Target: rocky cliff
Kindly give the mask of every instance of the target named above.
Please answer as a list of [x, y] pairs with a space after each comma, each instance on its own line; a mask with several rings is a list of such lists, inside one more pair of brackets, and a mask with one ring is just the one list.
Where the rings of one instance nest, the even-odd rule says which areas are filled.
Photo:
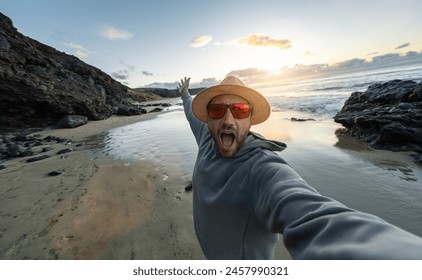
[[44, 127], [53, 125], [65, 115], [82, 115], [91, 120], [98, 120], [108, 118], [112, 113], [125, 114], [129, 112], [133, 114], [141, 113], [140, 109], [131, 107], [131, 101], [144, 101], [138, 94], [132, 95], [129, 88], [116, 81], [101, 70], [87, 64], [75, 57], [64, 53], [23, 35], [14, 27], [11, 19], [0, 13], [0, 130], [7, 130], [20, 129], [28, 127]]
[[375, 148], [385, 149], [395, 151], [411, 151], [422, 154], [422, 83], [418, 83], [411, 81], [394, 80], [384, 83], [380, 83], [369, 86], [365, 92], [354, 92], [345, 103], [343, 109], [333, 118], [336, 122], [340, 123], [347, 128], [348, 133], [360, 139]]

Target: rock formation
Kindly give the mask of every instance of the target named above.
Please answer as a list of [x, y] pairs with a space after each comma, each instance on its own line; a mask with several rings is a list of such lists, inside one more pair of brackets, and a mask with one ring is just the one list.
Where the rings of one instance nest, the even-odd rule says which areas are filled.
[[145, 101], [138, 94], [132, 95], [132, 91], [127, 87], [116, 81], [100, 70], [83, 62], [74, 56], [66, 54], [23, 35], [14, 27], [11, 19], [0, 13], [0, 130], [17, 130], [29, 127], [44, 127], [53, 125], [65, 115], [80, 115], [85, 116], [90, 120], [100, 120], [110, 117], [112, 113], [121, 114], [128, 112], [132, 114], [139, 114], [143, 112], [140, 108], [132, 106], [132, 101]]
[[369, 144], [371, 147], [395, 151], [411, 151], [422, 154], [422, 83], [417, 83], [413, 81], [394, 80], [384, 83], [379, 83], [369, 86], [365, 92], [354, 92], [345, 103], [342, 109], [334, 118], [335, 121], [346, 127], [349, 134], [356, 137]]

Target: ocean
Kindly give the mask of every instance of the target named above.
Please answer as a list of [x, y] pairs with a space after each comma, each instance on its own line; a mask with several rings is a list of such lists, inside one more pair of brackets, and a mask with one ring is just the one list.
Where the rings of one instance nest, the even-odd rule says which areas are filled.
[[313, 116], [317, 118], [332, 118], [341, 108], [352, 92], [359, 91], [365, 91], [372, 83], [381, 83], [396, 79], [405, 80], [413, 80], [417, 82], [422, 82], [422, 66], [407, 68], [394, 68], [353, 73], [325, 78], [319, 78], [287, 83], [258, 90], [267, 96], [273, 110], [276, 111], [290, 110]]
[[[348, 74], [334, 77], [306, 80], [257, 89], [267, 97], [272, 109], [271, 117], [264, 123], [251, 128], [269, 138], [285, 142], [288, 148], [280, 154], [308, 183], [320, 192], [337, 200], [352, 208], [374, 214], [422, 237], [422, 168], [414, 162], [408, 154], [374, 150], [354, 139], [340, 138], [334, 132], [343, 126], [333, 122], [333, 118], [353, 91], [365, 91], [370, 84], [384, 82], [394, 79], [409, 79], [422, 82], [422, 66], [410, 68], [399, 68]], [[178, 173], [165, 173], [166, 179], [171, 180], [172, 176], [190, 177], [196, 157], [197, 146], [184, 115], [180, 98], [168, 100], [175, 104], [152, 119], [113, 129], [107, 132], [102, 141], [101, 148], [98, 152], [127, 162], [144, 160], [153, 162], [164, 169], [171, 165], [178, 169]], [[316, 119], [315, 121], [299, 122], [290, 121], [291, 117]]]

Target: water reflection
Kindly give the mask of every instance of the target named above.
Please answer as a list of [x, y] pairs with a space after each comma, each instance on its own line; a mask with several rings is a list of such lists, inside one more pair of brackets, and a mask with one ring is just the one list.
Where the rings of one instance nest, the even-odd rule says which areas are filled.
[[105, 136], [103, 150], [111, 156], [117, 159], [123, 159], [136, 161], [141, 160], [154, 160], [164, 164], [165, 163], [181, 165], [183, 169], [192, 171], [197, 149], [195, 142], [189, 127], [185, 119], [181, 109], [160, 114], [156, 118], [128, 125], [108, 131]]
[[403, 180], [410, 181], [418, 181], [418, 178], [415, 173], [415, 170], [420, 169], [416, 165], [412, 163], [412, 159], [408, 152], [392, 152], [384, 150], [377, 150], [370, 147], [366, 144], [357, 139], [350, 136], [346, 133], [345, 129], [336, 129], [335, 134], [338, 140], [334, 147], [341, 148], [344, 152], [348, 152], [370, 162], [378, 167], [388, 171], [393, 174], [397, 174], [397, 177]]
[[[422, 169], [412, 163], [411, 159], [407, 154], [373, 150], [354, 139], [345, 136], [337, 137], [335, 131], [342, 126], [330, 120], [320, 120], [313, 122], [292, 122], [288, 120], [292, 115], [281, 112], [274, 112], [267, 122], [253, 127], [253, 130], [269, 138], [286, 142], [288, 148], [280, 154], [308, 183], [322, 193], [340, 201], [350, 207], [377, 215], [403, 228], [422, 236], [422, 207], [419, 203], [422, 199], [422, 189], [419, 183], [422, 179]], [[153, 160], [164, 166], [170, 165], [179, 166], [185, 175], [192, 173], [197, 151], [197, 145], [181, 108], [160, 114], [153, 119], [113, 129], [93, 140], [99, 152], [120, 159], [136, 161], [141, 160]], [[308, 116], [296, 116], [305, 118]]]

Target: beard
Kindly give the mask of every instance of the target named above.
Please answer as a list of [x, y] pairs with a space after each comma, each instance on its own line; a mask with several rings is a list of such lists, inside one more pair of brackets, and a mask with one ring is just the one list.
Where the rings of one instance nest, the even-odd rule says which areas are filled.
[[249, 131], [244, 132], [240, 132], [232, 127], [224, 126], [216, 131], [210, 131], [219, 152], [221, 156], [228, 158], [233, 157], [237, 151], [241, 148], [246, 140]]

